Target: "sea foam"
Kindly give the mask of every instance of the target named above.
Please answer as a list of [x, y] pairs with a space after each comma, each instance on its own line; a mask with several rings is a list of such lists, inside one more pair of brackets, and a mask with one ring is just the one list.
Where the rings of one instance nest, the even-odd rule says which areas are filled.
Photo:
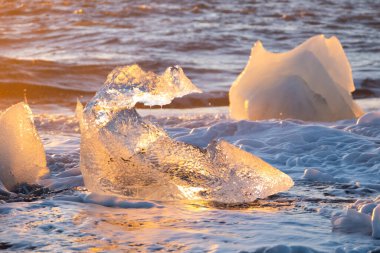
[[333, 121], [358, 117], [363, 114], [362, 110], [353, 100], [350, 93], [355, 90], [350, 65], [341, 45], [337, 37], [325, 38], [322, 34], [311, 38], [289, 52], [279, 53], [273, 53], [266, 50], [260, 41], [256, 42], [252, 49], [250, 58], [245, 68], [232, 85], [229, 93], [230, 103], [230, 115], [236, 119], [245, 119], [258, 120], [275, 118], [280, 119], [292, 118], [310, 121]]
[[343, 211], [344, 212], [339, 213], [332, 217], [332, 221], [333, 229], [336, 230], [347, 233], [351, 233], [353, 232], [360, 233], [368, 235], [372, 235], [373, 238], [378, 239], [380, 238], [380, 196], [379, 196], [373, 200], [371, 199], [359, 199], [353, 204]]

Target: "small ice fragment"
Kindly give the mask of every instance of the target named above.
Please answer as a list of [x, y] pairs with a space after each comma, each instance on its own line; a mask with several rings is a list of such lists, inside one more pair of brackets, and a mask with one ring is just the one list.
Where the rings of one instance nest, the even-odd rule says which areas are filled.
[[312, 168], [307, 168], [309, 169], [305, 169], [304, 174], [302, 178], [310, 181], [323, 182], [335, 182], [335, 181], [334, 177], [326, 173], [324, 173], [316, 169]]
[[353, 209], [346, 209], [343, 213], [333, 217], [332, 216], [332, 220], [333, 230], [348, 233], [361, 233], [370, 235], [372, 230], [371, 225], [371, 218], [368, 214], [360, 213]]
[[49, 172], [46, 166], [46, 161], [45, 152], [42, 143], [34, 125], [32, 112], [27, 104], [21, 102], [10, 107], [0, 115], [0, 179], [4, 185], [8, 190], [12, 190], [17, 184], [25, 183], [34, 184], [43, 176]]
[[372, 213], [372, 220], [371, 218], [372, 224], [372, 237], [378, 239], [380, 239], [380, 205], [377, 205], [374, 209]]
[[197, 147], [174, 140], [168, 136], [164, 129], [142, 118], [137, 112], [134, 107], [138, 101], [148, 105], [164, 104], [169, 103], [176, 97], [199, 91], [184, 74], [180, 67], [169, 67], [162, 76], [142, 71], [136, 64], [116, 69], [109, 74], [105, 84], [83, 110], [83, 106], [78, 101], [77, 112], [81, 130], [81, 153], [80, 166], [85, 185], [90, 191], [101, 194], [109, 194], [122, 195], [134, 198], [157, 200], [178, 200], [182, 199], [199, 200], [210, 200], [228, 203], [247, 202], [283, 191], [288, 190], [293, 184], [292, 179], [288, 176], [259, 158], [224, 141], [210, 143], [206, 149]]
[[68, 169], [62, 172], [55, 176], [58, 178], [63, 178], [68, 177], [79, 176], [81, 175], [80, 168], [78, 167], [73, 167], [75, 168]]
[[357, 125], [372, 125], [372, 126], [376, 125], [380, 125], [380, 111], [375, 111], [377, 112], [369, 112], [360, 117], [357, 121]]
[[335, 215], [332, 219], [333, 229], [348, 233], [357, 232], [369, 235], [376, 239], [380, 239], [380, 205], [376, 202], [378, 202], [378, 196], [375, 201], [368, 199], [358, 199], [355, 203], [350, 206], [351, 208], [347, 210], [340, 214]]
[[359, 199], [355, 201], [350, 207], [356, 209], [356, 210], [360, 210], [360, 208], [364, 205], [371, 203], [373, 203], [373, 201], [368, 199]]
[[278, 245], [271, 247], [272, 248], [266, 250], [265, 252], [276, 253], [291, 253], [291, 249], [288, 246], [284, 245]]
[[266, 247], [260, 248], [255, 251], [257, 253], [320, 253], [320, 251], [315, 250], [311, 248], [304, 246], [293, 246], [279, 245], [275, 245], [277, 246], [270, 247]]
[[96, 204], [108, 207], [130, 208], [152, 208], [156, 206], [155, 204], [151, 202], [139, 201], [131, 201], [113, 196], [94, 193], [89, 193], [91, 194], [85, 194], [80, 196], [83, 202], [85, 203], [89, 203]]
[[279, 53], [273, 53], [266, 50], [259, 40], [252, 49], [250, 58], [245, 68], [232, 85], [229, 93], [230, 103], [230, 115], [236, 119], [245, 119], [258, 120], [276, 118], [280, 119], [291, 118], [312, 121], [333, 121], [353, 118], [361, 116], [363, 112], [353, 100], [351, 94], [355, 89], [353, 82], [350, 64], [338, 39], [334, 37], [326, 39], [322, 34], [311, 38], [289, 52]]
[[359, 212], [362, 213], [366, 214], [371, 215], [374, 209], [377, 205], [378, 204], [372, 203], [367, 203], [369, 204], [365, 204], [360, 207]]

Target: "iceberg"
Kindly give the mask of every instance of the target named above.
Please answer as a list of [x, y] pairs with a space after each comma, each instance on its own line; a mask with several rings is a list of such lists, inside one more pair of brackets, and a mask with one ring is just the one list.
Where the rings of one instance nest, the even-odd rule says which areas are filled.
[[339, 41], [336, 37], [326, 38], [322, 34], [311, 38], [292, 50], [284, 53], [273, 53], [266, 50], [260, 41], [256, 42], [252, 49], [249, 60], [245, 68], [232, 85], [229, 92], [230, 106], [230, 114], [232, 118], [237, 119], [263, 120], [272, 118], [279, 119], [293, 118], [308, 121], [334, 121], [344, 119], [356, 118], [362, 115], [363, 111], [353, 100], [351, 94], [355, 89], [352, 77], [350, 64]]
[[102, 194], [121, 195], [136, 199], [165, 200], [202, 200], [229, 203], [247, 202], [283, 191], [287, 190], [294, 184], [291, 178], [254, 155], [244, 151], [225, 141], [212, 141], [206, 149], [201, 148], [175, 140], [169, 137], [164, 129], [140, 116], [135, 109], [135, 104], [140, 102], [146, 105], [162, 105], [170, 103], [175, 97], [180, 97], [193, 92], [201, 92], [186, 76], [179, 66], [170, 67], [161, 75], [157, 75], [151, 72], [146, 72], [136, 65], [131, 66], [118, 67], [109, 74], [103, 86], [85, 107], [78, 101], [76, 113], [80, 123], [81, 133], [80, 169], [83, 175], [85, 186], [94, 193]]
[[40, 138], [34, 126], [32, 113], [29, 107], [26, 103], [21, 102], [10, 107], [3, 112], [0, 116], [0, 180], [6, 189], [11, 191], [16, 185], [23, 183], [33, 184], [38, 183], [39, 179], [49, 173], [49, 171], [46, 165], [46, 158], [44, 148]]

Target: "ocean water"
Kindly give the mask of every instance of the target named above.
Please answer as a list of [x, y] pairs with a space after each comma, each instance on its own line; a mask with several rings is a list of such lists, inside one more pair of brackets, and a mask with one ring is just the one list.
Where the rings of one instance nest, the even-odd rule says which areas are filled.
[[97, 91], [104, 81], [107, 74], [116, 66], [137, 63], [145, 69], [160, 72], [170, 65], [178, 64], [198, 87], [202, 88], [206, 93], [189, 97], [173, 103], [170, 107], [228, 106], [227, 91], [248, 60], [251, 47], [257, 40], [261, 40], [267, 49], [277, 52], [289, 50], [315, 34], [335, 35], [339, 38], [351, 63], [356, 86], [363, 89], [357, 97], [378, 95], [380, 75], [379, 70], [380, 29], [379, 2], [370, 0], [354, 1], [349, 0], [337, 1], [319, 0], [311, 2], [294, 0], [268, 1], [237, 1], [231, 2], [223, 0], [194, 2], [162, 1], [146, 1], [142, 0], [124, 1], [102, 0], [96, 1], [52, 0], [14, 1], [0, 0], [0, 55], [1, 59], [0, 74], [1, 78], [0, 93], [2, 107], [9, 104], [3, 97], [19, 100], [26, 93], [30, 103], [50, 103], [72, 107], [78, 96], [83, 96], [85, 102]]
[[[375, 199], [380, 193], [380, 133], [378, 119], [361, 124], [354, 119], [328, 123], [293, 120], [235, 121], [228, 116], [228, 89], [247, 62], [252, 44], [257, 40], [263, 41], [265, 47], [276, 52], [288, 50], [315, 34], [336, 35], [340, 40], [351, 63], [356, 87], [359, 91], [353, 94], [360, 106], [368, 113], [380, 109], [379, 90], [380, 6], [378, 1], [278, 1], [270, 3], [266, 1], [237, 2], [219, 1], [203, 1], [199, 3], [171, 1], [88, 1], [55, 0], [13, 1], [0, 0], [0, 110], [27, 98], [35, 116], [35, 124], [45, 147], [53, 192], [40, 197], [18, 198], [0, 204], [0, 249], [7, 251], [70, 252], [74, 251], [91, 252], [151, 252], [155, 251], [192, 252], [295, 252], [369, 252], [380, 248], [380, 241], [364, 233], [349, 233], [333, 230], [332, 217], [359, 199]], [[195, 84], [206, 92], [178, 99], [164, 109], [139, 109], [139, 113], [164, 128], [172, 138], [204, 148], [213, 140], [222, 139], [258, 156], [292, 177], [296, 185], [291, 190], [249, 203], [238, 205], [203, 202], [164, 202], [145, 200], [117, 200], [90, 194], [84, 187], [79, 168], [80, 135], [78, 122], [74, 115], [75, 104], [78, 97], [84, 102], [88, 101], [101, 86], [107, 75], [115, 66], [137, 63], [147, 70], [162, 72], [168, 65], [179, 64]], [[303, 178], [304, 170], [313, 168], [329, 175], [326, 182], [317, 177]]]

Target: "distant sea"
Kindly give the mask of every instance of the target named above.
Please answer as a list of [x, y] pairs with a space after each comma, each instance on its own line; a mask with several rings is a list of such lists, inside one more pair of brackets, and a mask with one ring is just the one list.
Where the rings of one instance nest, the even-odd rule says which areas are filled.
[[260, 39], [267, 49], [276, 52], [289, 50], [315, 34], [335, 35], [339, 38], [351, 63], [355, 84], [359, 89], [353, 96], [357, 98], [379, 96], [380, 89], [380, 1], [367, 0], [357, 1], [348, 0], [338, 1], [323, 0], [311, 1], [292, 0], [268, 1], [261, 0], [247, 1], [207, 0], [202, 2], [168, 0], [164, 1], [129, 1], [101, 0], [97, 1], [51, 0], [16, 1], [0, 0], [0, 109], [26, 97], [31, 104], [56, 104], [57, 108], [66, 107], [72, 108], [78, 96], [85, 102], [94, 94], [103, 83], [107, 74], [116, 66], [137, 63], [146, 70], [160, 72], [170, 65], [178, 64], [184, 68], [185, 72], [195, 84], [204, 90], [205, 94], [192, 96], [176, 101], [170, 106], [176, 108], [184, 107], [227, 106], [229, 87], [244, 67], [249, 58], [251, 46]]

